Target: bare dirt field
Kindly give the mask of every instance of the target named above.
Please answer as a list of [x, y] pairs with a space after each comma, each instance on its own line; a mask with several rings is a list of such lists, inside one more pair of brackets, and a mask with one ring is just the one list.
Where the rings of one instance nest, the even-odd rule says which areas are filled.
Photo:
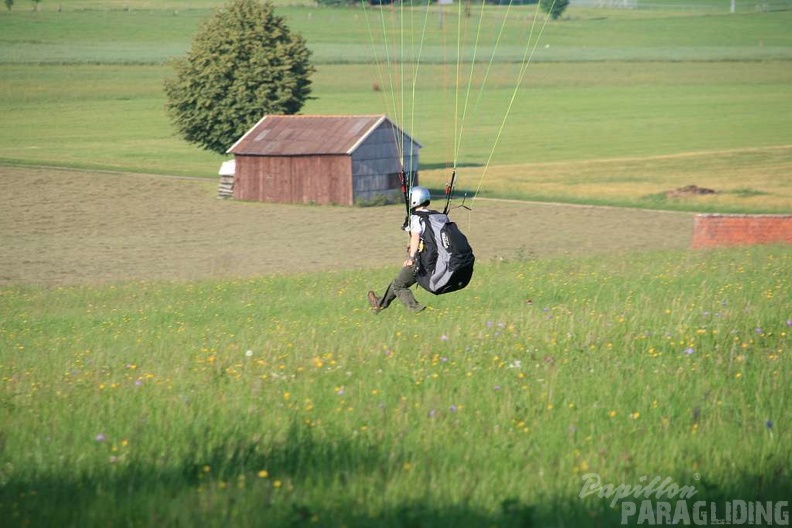
[[[31, 283], [59, 285], [127, 280], [177, 280], [281, 274], [338, 269], [367, 269], [401, 265], [408, 238], [400, 230], [404, 212], [403, 206], [360, 208], [247, 203], [216, 199], [217, 182], [147, 175], [76, 171], [44, 168], [0, 167], [0, 285]], [[468, 236], [480, 262], [503, 258], [547, 258], [552, 256], [690, 248], [693, 214], [611, 208], [529, 203], [477, 199], [471, 212], [459, 208], [451, 214]]]

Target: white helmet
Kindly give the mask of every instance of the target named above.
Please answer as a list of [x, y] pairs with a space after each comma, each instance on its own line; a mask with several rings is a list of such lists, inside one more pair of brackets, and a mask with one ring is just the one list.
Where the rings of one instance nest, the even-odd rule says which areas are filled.
[[429, 190], [427, 188], [419, 186], [414, 186], [410, 192], [410, 209], [423, 205], [429, 205], [431, 198]]

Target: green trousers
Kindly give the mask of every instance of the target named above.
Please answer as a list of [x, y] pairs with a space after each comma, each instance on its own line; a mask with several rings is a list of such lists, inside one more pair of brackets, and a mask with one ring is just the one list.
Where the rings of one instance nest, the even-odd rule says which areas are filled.
[[380, 301], [380, 305], [382, 309], [386, 308], [397, 298], [409, 309], [413, 311], [420, 311], [425, 307], [416, 300], [410, 287], [417, 283], [417, 279], [412, 267], [405, 266], [401, 268], [397, 276], [389, 285]]

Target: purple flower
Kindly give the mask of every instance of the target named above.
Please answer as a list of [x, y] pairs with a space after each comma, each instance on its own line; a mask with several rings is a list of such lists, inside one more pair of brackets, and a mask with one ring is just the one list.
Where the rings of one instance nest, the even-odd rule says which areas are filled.
[[446, 363], [444, 362], [448, 362], [448, 357], [442, 357], [441, 360], [441, 362]]
[[336, 392], [337, 395], [341, 395], [345, 394], [345, 391], [343, 387], [340, 387]]
[[493, 390], [497, 390], [496, 391], [501, 389], [500, 385], [495, 385], [494, 387], [493, 385]]
[[434, 418], [436, 415], [436, 411], [433, 409], [429, 411], [427, 415], [430, 418]]
[[786, 326], [788, 327], [792, 327], [792, 319], [788, 319], [786, 322]]
[[451, 405], [449, 409], [449, 411], [453, 413], [457, 411], [457, 409], [458, 409], [456, 405]]
[[137, 379], [135, 382], [135, 386], [139, 387], [143, 385], [143, 381], [141, 379]]
[[95, 441], [98, 442], [103, 442], [106, 440], [106, 436], [104, 434], [100, 433], [95, 436]]
[[755, 328], [755, 333], [759, 334], [763, 334], [763, 330], [759, 327], [756, 327], [758, 328]]
[[442, 335], [440, 339], [442, 340], [440, 341], [448, 341], [448, 336], [444, 334], [445, 335]]
[[388, 349], [387, 348], [384, 352], [385, 357], [386, 356], [390, 356], [391, 355], [391, 351]]
[[767, 429], [772, 429], [773, 425], [773, 424], [772, 420], [768, 420], [770, 419], [766, 420], [765, 425]]
[[687, 355], [692, 355], [694, 353], [694, 349], [692, 348], [688, 348], [684, 350], [684, 353]]

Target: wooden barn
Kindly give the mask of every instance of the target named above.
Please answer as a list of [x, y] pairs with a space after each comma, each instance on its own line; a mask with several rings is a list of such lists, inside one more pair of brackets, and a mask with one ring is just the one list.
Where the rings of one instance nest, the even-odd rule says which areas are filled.
[[235, 159], [233, 198], [240, 200], [286, 203], [304, 203], [348, 205], [377, 201], [396, 202], [402, 200], [400, 185], [401, 158], [399, 145], [403, 145], [404, 171], [413, 173], [413, 181], [417, 183], [420, 144], [408, 136], [384, 115], [327, 116], [309, 115], [267, 115], [239, 139], [228, 151]]

